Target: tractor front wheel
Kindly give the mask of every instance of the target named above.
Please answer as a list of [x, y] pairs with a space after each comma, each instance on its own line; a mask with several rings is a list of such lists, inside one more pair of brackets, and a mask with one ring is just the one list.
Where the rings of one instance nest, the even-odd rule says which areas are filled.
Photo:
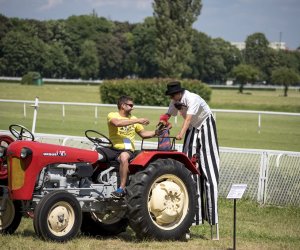
[[38, 236], [45, 240], [50, 240], [60, 242], [64, 242], [69, 240], [75, 237], [79, 232], [82, 220], [82, 214], [80, 205], [78, 201], [75, 196], [67, 192], [63, 191], [55, 191], [46, 195], [38, 204], [35, 210], [34, 215], [34, 228]]

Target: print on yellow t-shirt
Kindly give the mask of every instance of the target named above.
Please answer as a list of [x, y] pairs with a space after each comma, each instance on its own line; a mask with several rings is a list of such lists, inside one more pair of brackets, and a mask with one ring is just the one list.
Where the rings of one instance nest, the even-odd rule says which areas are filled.
[[117, 127], [113, 125], [110, 123], [111, 119], [115, 118], [120, 119], [138, 119], [134, 116], [127, 117], [123, 117], [118, 113], [120, 112], [110, 112], [107, 118], [109, 134], [109, 137], [113, 144], [113, 147], [117, 149], [128, 149], [134, 151], [135, 149], [134, 142], [135, 144], [135, 134], [139, 132], [145, 128], [142, 125], [137, 123], [135, 124], [130, 125], [121, 127]]

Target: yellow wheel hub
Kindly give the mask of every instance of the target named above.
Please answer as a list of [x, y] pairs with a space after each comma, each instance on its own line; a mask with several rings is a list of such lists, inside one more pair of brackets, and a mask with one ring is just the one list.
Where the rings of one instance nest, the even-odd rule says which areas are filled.
[[164, 229], [171, 229], [176, 227], [184, 218], [187, 213], [189, 201], [188, 196], [187, 190], [185, 184], [181, 180], [181, 179], [174, 175], [163, 175], [155, 181], [150, 190], [148, 204], [148, 210], [154, 222], [160, 227]]
[[58, 236], [62, 236], [66, 234], [71, 230], [73, 226], [75, 221], [75, 217], [73, 208], [66, 202], [59, 202], [54, 205], [51, 209], [48, 214], [48, 225], [50, 230], [54, 235]]

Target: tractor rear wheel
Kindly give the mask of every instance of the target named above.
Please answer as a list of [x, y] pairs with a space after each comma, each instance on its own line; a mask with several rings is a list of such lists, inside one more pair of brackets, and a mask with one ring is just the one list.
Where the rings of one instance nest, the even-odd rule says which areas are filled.
[[149, 164], [146, 169], [138, 173], [133, 176], [131, 182], [127, 188], [127, 196], [129, 212], [128, 216], [130, 225], [139, 238], [152, 238], [160, 240], [181, 240], [192, 224], [196, 210], [196, 202], [197, 196], [195, 186], [195, 182], [193, 181], [191, 172], [181, 163], [172, 159], [159, 159]]
[[71, 194], [67, 192], [63, 191], [55, 191], [46, 195], [38, 204], [34, 212], [34, 227], [36, 234], [45, 240], [50, 240], [60, 242], [64, 242], [69, 240], [75, 237], [79, 232], [82, 220], [82, 214], [80, 205], [77, 199]]

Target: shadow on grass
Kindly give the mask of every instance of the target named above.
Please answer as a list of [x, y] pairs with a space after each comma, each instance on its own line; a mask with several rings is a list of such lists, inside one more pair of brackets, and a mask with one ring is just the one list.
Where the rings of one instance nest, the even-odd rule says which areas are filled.
[[[101, 240], [112, 240], [117, 239], [124, 242], [131, 243], [158, 242], [170, 242], [167, 240], [159, 240], [151, 238], [139, 238], [131, 228], [127, 228], [126, 232], [124, 232], [114, 236], [90, 236], [81, 234], [80, 237]], [[186, 242], [193, 239], [210, 240], [210, 238], [205, 237], [207, 236], [197, 234], [195, 233], [191, 233], [190, 235], [190, 239], [186, 239], [185, 234], [184, 237], [178, 240], [172, 240], [174, 243], [174, 241], [181, 242]]]
[[[149, 238], [141, 238], [137, 237], [134, 231], [129, 227], [127, 227], [126, 231], [121, 233], [117, 235], [106, 236], [102, 236], [98, 235], [96, 236], [80, 233], [70, 241], [78, 239], [80, 240], [89, 239], [105, 241], [116, 240], [129, 243], [143, 243], [148, 242], [146, 243], [157, 242], [170, 242], [168, 241], [160, 240]], [[26, 238], [36, 241], [45, 241], [39, 237], [36, 233], [33, 227], [32, 221], [28, 220], [30, 219], [26, 219], [23, 221], [27, 224], [18, 230], [13, 234], [11, 236]], [[212, 240], [207, 235], [200, 233], [195, 232], [191, 232], [190, 235], [190, 239], [186, 239], [185, 236], [181, 239], [175, 241], [179, 242], [187, 242], [191, 240]]]

